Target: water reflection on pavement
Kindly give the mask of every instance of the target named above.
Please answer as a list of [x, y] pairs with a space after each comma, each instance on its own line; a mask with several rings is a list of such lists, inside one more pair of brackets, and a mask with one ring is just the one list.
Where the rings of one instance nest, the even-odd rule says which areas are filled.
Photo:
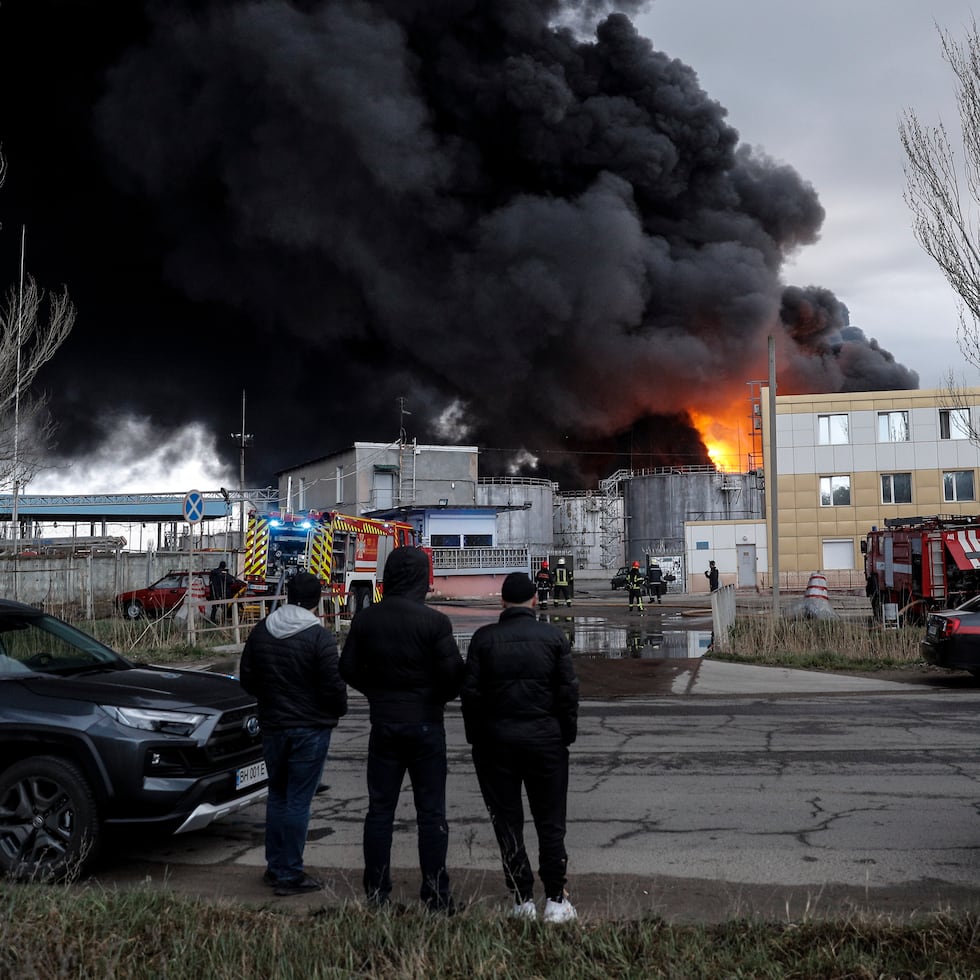
[[[674, 695], [708, 695], [858, 693], [878, 691], [900, 692], [911, 686], [870, 676], [855, 676], [768, 666], [747, 665], [714, 660], [709, 656], [712, 639], [710, 612], [648, 607], [643, 615], [630, 615], [619, 605], [603, 616], [593, 609], [576, 612], [561, 610], [538, 611], [539, 620], [551, 622], [569, 636], [583, 697], [598, 699]], [[453, 622], [457, 641], [464, 656], [470, 639], [478, 626], [498, 621], [498, 606], [443, 606]]]

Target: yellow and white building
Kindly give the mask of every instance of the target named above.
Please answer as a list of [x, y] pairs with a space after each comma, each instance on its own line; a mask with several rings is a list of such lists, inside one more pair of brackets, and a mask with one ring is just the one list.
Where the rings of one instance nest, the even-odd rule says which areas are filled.
[[963, 388], [954, 393], [944, 390], [883, 391], [776, 397], [775, 404], [775, 471], [772, 465], [768, 392], [764, 387], [761, 402], [768, 541], [777, 531], [780, 585], [802, 588], [811, 572], [824, 571], [832, 587], [864, 586], [861, 540], [873, 526], [882, 526], [887, 518], [942, 515], [971, 515], [980, 513], [980, 455], [974, 434], [980, 431], [980, 388]]

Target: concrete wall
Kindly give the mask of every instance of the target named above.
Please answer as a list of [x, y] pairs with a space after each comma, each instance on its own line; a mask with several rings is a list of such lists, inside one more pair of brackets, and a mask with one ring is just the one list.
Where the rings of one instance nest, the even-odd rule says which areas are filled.
[[[56, 557], [42, 556], [0, 560], [0, 596], [38, 606], [59, 615], [67, 607], [86, 616], [104, 616], [110, 614], [114, 597], [121, 592], [146, 586], [160, 578], [169, 571], [185, 569], [188, 564], [188, 553], [158, 552], [121, 552], [117, 555], [99, 555]], [[194, 555], [194, 566], [198, 569], [212, 569], [222, 560], [227, 560], [231, 569], [236, 567], [235, 556], [226, 553], [200, 552]]]
[[[768, 572], [769, 562], [766, 523], [760, 520], [704, 523], [692, 522], [684, 526], [685, 542], [684, 551], [687, 568], [685, 591], [689, 593], [709, 593], [709, 584], [704, 575], [710, 560], [714, 560], [719, 571], [720, 586], [730, 585], [741, 588], [771, 589], [771, 579]], [[740, 550], [747, 549], [754, 556], [756, 581], [743, 581], [740, 577]]]
[[[463, 506], [475, 503], [478, 468], [478, 449], [471, 446], [438, 446], [418, 445], [406, 446], [402, 455], [398, 443], [355, 443], [354, 447], [292, 467], [279, 474], [279, 493], [285, 507], [287, 484], [292, 483], [291, 501], [293, 511], [316, 510], [334, 510], [353, 515], [395, 504], [435, 505], [444, 498], [452, 506]], [[379, 500], [375, 485], [375, 473], [380, 467], [392, 473], [393, 500]], [[343, 466], [342, 493], [338, 500], [337, 489], [337, 466]], [[404, 473], [398, 473], [403, 460], [406, 464]], [[405, 499], [398, 501], [400, 487]]]
[[553, 511], [555, 492], [554, 485], [550, 481], [536, 480], [512, 480], [500, 478], [480, 481], [476, 491], [478, 504], [502, 507], [515, 507], [520, 509], [500, 511], [497, 516], [496, 529], [496, 542], [499, 547], [527, 547], [533, 553], [552, 551], [554, 538]]

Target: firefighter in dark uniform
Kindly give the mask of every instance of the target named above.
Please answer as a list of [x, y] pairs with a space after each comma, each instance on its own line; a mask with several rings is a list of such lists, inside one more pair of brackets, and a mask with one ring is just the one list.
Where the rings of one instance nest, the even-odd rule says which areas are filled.
[[655, 560], [649, 564], [647, 572], [647, 583], [649, 596], [659, 604], [662, 603], [661, 596], [663, 592], [663, 578], [662, 569]]
[[571, 568], [566, 565], [566, 558], [560, 557], [554, 573], [554, 602], [557, 607], [562, 599], [567, 607], [571, 607], [572, 603], [571, 596], [571, 588], [573, 580], [573, 573]]
[[644, 583], [645, 578], [638, 561], [634, 561], [627, 574], [627, 585], [629, 605], [629, 612], [633, 611], [635, 602], [639, 613], [643, 614], [643, 602], [642, 602]]
[[546, 609], [550, 595], [554, 580], [547, 561], [542, 561], [539, 569], [535, 577], [535, 584], [538, 600], [538, 605], [541, 610]]

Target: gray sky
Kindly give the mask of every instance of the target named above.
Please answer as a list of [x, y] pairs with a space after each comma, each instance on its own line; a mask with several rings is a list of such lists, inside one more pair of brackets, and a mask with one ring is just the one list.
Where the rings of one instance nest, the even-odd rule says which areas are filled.
[[[694, 68], [706, 93], [725, 107], [742, 140], [793, 166], [817, 191], [827, 214], [820, 242], [802, 250], [784, 272], [788, 284], [825, 286], [849, 307], [852, 322], [919, 375], [921, 388], [939, 387], [950, 368], [961, 371], [956, 339], [958, 317], [955, 296], [931, 259], [921, 250], [912, 232], [910, 211], [904, 201], [903, 153], [897, 129], [905, 109], [912, 109], [925, 126], [943, 121], [954, 137], [959, 133], [952, 73], [942, 56], [937, 25], [961, 39], [973, 19], [972, 5], [962, 0], [826, 0], [804, 3], [793, 0], [655, 0], [647, 12], [633, 18], [639, 29], [659, 49]], [[966, 378], [971, 384], [980, 382], [975, 371]]]

